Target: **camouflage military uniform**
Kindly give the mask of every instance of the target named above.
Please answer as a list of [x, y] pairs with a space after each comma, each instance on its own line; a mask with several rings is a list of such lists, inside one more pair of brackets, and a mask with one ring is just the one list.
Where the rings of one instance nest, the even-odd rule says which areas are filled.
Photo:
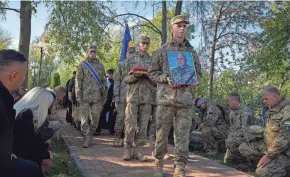
[[[123, 82], [128, 85], [127, 88], [127, 95], [126, 100], [127, 104], [125, 114], [126, 115], [125, 120], [125, 137], [124, 141], [126, 148], [130, 148], [136, 138], [136, 146], [140, 148], [146, 142], [147, 136], [147, 130], [149, 121], [151, 117], [153, 97], [152, 92], [153, 86], [151, 80], [146, 76], [137, 77], [132, 74], [127, 74], [134, 67], [149, 67], [152, 62], [152, 58], [149, 54], [138, 51], [132, 56], [126, 59], [124, 73], [127, 73], [124, 78]], [[137, 131], [136, 137], [134, 136]]]
[[[156, 122], [157, 130], [155, 148], [154, 155], [156, 159], [162, 160], [167, 151], [168, 137], [170, 130], [173, 125], [174, 129], [175, 149], [176, 156], [175, 159], [175, 165], [179, 165], [184, 166], [188, 158], [189, 135], [192, 122], [193, 111], [192, 110], [192, 99], [193, 97], [190, 88], [186, 87], [180, 88], [174, 88], [169, 85], [167, 79], [169, 76], [169, 70], [166, 51], [191, 51], [198, 64], [199, 62], [197, 55], [193, 48], [190, 44], [186, 39], [182, 42], [172, 39], [163, 45], [160, 49], [156, 51], [153, 57], [153, 63], [149, 70], [150, 74], [150, 78], [157, 83], [157, 95], [156, 99], [157, 101]], [[197, 70], [200, 71], [199, 64]]]
[[248, 125], [247, 123], [248, 119], [248, 111], [245, 105], [239, 104], [239, 105], [236, 109], [232, 109], [229, 116], [230, 122], [230, 129], [228, 137], [225, 142], [227, 150], [224, 161], [226, 162], [224, 163], [230, 163], [232, 162], [241, 156], [238, 149], [239, 145], [242, 143], [245, 132]]
[[247, 158], [250, 161], [257, 163], [265, 153], [265, 146], [263, 138], [264, 128], [260, 126], [256, 125], [251, 125], [253, 126], [250, 126], [244, 136], [243, 143], [239, 146], [239, 150], [240, 154]]
[[149, 125], [149, 129], [148, 131], [150, 143], [155, 143], [151, 145], [154, 145], [155, 144], [156, 136], [156, 107], [157, 109], [156, 100], [156, 87], [154, 86], [152, 90], [153, 96], [152, 112], [151, 120], [150, 121]]
[[[106, 88], [105, 72], [103, 64], [100, 63], [98, 59], [93, 59], [87, 58], [86, 60], [97, 73], [102, 83], [102, 88], [100, 88], [97, 82], [94, 78], [91, 73], [82, 62], [78, 67], [75, 81], [76, 99], [81, 101], [79, 106], [81, 121], [81, 129], [84, 136], [92, 136], [98, 126], [99, 119], [100, 117], [100, 113], [102, 109], [102, 99], [106, 97], [107, 93]], [[89, 125], [89, 122], [90, 112], [92, 115], [92, 119]]]
[[114, 96], [118, 96], [119, 98], [119, 103], [115, 103], [117, 104], [117, 114], [115, 126], [114, 128], [116, 137], [121, 138], [122, 133], [124, 129], [125, 107], [126, 109], [126, 84], [122, 83], [124, 82], [122, 81], [125, 74], [123, 71], [124, 69], [124, 61], [118, 64], [116, 71], [114, 75]]
[[204, 143], [204, 149], [208, 152], [217, 152], [219, 142], [223, 141], [227, 138], [228, 132], [228, 127], [225, 121], [224, 116], [222, 112], [217, 106], [214, 102], [208, 101], [206, 103], [206, 109], [202, 115], [201, 120], [203, 124], [204, 127], [202, 129], [202, 135]]
[[266, 147], [266, 152], [267, 156], [271, 161], [266, 166], [257, 168], [255, 174], [256, 177], [287, 177], [290, 175], [289, 171], [290, 163], [290, 117], [289, 118], [290, 112], [290, 105], [288, 100], [282, 99], [281, 101], [267, 112], [267, 119], [266, 126], [264, 132], [264, 136]]
[[189, 84], [194, 83], [196, 82], [195, 77], [195, 73], [192, 67], [191, 67], [187, 65], [186, 65], [182, 67], [180, 66], [179, 66], [176, 68], [172, 69], [170, 74], [171, 76], [171, 80], [172, 78], [173, 83], [180, 83]]

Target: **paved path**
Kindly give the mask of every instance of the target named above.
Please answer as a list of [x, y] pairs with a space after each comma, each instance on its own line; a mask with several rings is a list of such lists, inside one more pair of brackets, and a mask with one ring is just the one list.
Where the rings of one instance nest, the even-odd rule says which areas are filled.
[[[80, 132], [75, 130], [69, 123], [65, 123], [61, 133], [69, 149], [71, 154], [79, 167], [86, 177], [149, 177], [153, 176], [153, 159], [151, 155], [152, 149], [151, 147], [144, 147], [145, 154], [151, 161], [142, 163], [136, 160], [130, 161], [122, 161], [123, 152], [123, 148], [112, 147], [113, 137], [105, 134], [94, 138], [93, 145], [89, 148], [85, 149], [81, 147], [82, 141], [82, 137]], [[247, 175], [243, 173], [205, 158], [192, 153], [186, 167], [187, 176], [190, 177], [246, 177]], [[166, 160], [164, 167], [165, 177], [172, 177], [174, 172], [173, 169], [173, 160]], [[65, 111], [60, 109], [59, 114], [61, 117], [65, 117]], [[168, 145], [169, 152], [173, 152], [173, 146]]]

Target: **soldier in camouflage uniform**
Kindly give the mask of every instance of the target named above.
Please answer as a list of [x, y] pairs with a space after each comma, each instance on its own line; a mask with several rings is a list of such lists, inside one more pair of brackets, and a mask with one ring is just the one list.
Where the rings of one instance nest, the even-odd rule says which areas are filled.
[[177, 67], [172, 69], [170, 75], [171, 73], [171, 78], [174, 83], [180, 83], [185, 84], [194, 83], [196, 82], [195, 78], [195, 74], [194, 70], [191, 66], [187, 65], [187, 60], [185, 55], [181, 53], [178, 53], [177, 56], [177, 62], [179, 66]]
[[156, 138], [156, 107], [157, 109], [156, 100], [156, 85], [155, 85], [152, 90], [153, 97], [152, 112], [151, 121], [150, 119], [149, 125], [148, 136], [149, 142], [151, 147], [154, 147], [155, 142]]
[[[113, 144], [114, 148], [115, 147], [121, 146], [122, 142], [122, 141], [121, 137], [124, 130], [125, 109], [126, 107], [126, 84], [123, 83], [123, 78], [126, 73], [124, 73], [124, 61], [123, 61], [118, 64], [116, 71], [114, 75], [114, 97], [117, 110], [117, 114], [115, 126], [114, 128], [115, 132], [115, 136]], [[127, 58], [131, 56], [135, 53], [135, 47], [129, 47], [127, 51], [126, 58]]]
[[228, 137], [225, 142], [227, 150], [224, 158], [224, 162], [227, 163], [238, 163], [243, 161], [244, 159], [239, 152], [238, 148], [242, 142], [244, 137], [245, 132], [248, 125], [247, 120], [248, 122], [248, 111], [246, 107], [241, 103], [240, 102], [240, 98], [239, 94], [235, 93], [231, 93], [228, 98], [229, 106], [231, 110], [229, 117], [230, 121], [230, 129]]
[[176, 154], [174, 165], [175, 163], [175, 168], [174, 177], [185, 177], [185, 170], [184, 172], [185, 164], [188, 159], [189, 135], [192, 122], [193, 111], [192, 110], [192, 102], [193, 96], [190, 90], [191, 87], [195, 87], [198, 83], [188, 86], [173, 85], [169, 73], [170, 69], [168, 65], [167, 55], [167, 51], [191, 51], [196, 63], [195, 67], [199, 75], [201, 72], [200, 65], [197, 54], [193, 49], [188, 40], [185, 39], [186, 28], [186, 24], [188, 24], [188, 18], [182, 15], [179, 15], [172, 18], [171, 23], [173, 39], [164, 44], [163, 46], [154, 53], [152, 66], [149, 69], [150, 77], [153, 82], [157, 83], [157, 96], [156, 127], [157, 131], [154, 155], [155, 159], [155, 168], [154, 177], [163, 177], [163, 158], [167, 151], [168, 137], [171, 127], [174, 126], [175, 155]]
[[[78, 66], [75, 83], [76, 97], [77, 101], [79, 105], [81, 120], [81, 127], [82, 133], [84, 137], [84, 142], [82, 146], [85, 148], [88, 148], [91, 142], [93, 134], [98, 126], [99, 119], [103, 104], [106, 102], [107, 94], [106, 88], [105, 72], [104, 67], [96, 57], [97, 47], [93, 45], [89, 48], [88, 55], [85, 61], [87, 61], [91, 66], [97, 73], [101, 82], [101, 87], [88, 69], [83, 62]], [[91, 112], [92, 118], [89, 124], [90, 114]]]
[[228, 135], [228, 127], [225, 121], [225, 119], [223, 113], [219, 108], [217, 104], [211, 101], [207, 100], [203, 98], [198, 98], [200, 99], [196, 99], [195, 103], [196, 107], [199, 111], [201, 114], [201, 118], [200, 116], [201, 122], [200, 127], [202, 130], [202, 135], [204, 143], [204, 149], [207, 153], [207, 155], [214, 156], [218, 154], [218, 146], [219, 142], [225, 141]]
[[268, 87], [263, 90], [263, 101], [269, 108], [267, 115], [267, 120], [264, 132], [264, 139], [266, 146], [266, 152], [264, 156], [260, 160], [257, 166], [255, 174], [256, 177], [289, 177], [290, 175], [289, 171], [290, 165], [290, 105], [289, 100], [284, 99], [280, 97], [279, 91], [274, 87]]
[[132, 67], [149, 67], [152, 62], [152, 58], [147, 52], [150, 46], [150, 39], [146, 36], [142, 36], [139, 40], [138, 47], [138, 51], [132, 56], [126, 59], [125, 62], [124, 73], [126, 73], [123, 80], [124, 83], [127, 84], [127, 95], [126, 100], [127, 104], [125, 114], [125, 130], [124, 149], [124, 153], [123, 160], [129, 160], [133, 157], [131, 157], [132, 146], [135, 140], [136, 146], [133, 152], [133, 156], [140, 161], [146, 161], [146, 159], [142, 153], [142, 146], [146, 143], [147, 135], [148, 124], [151, 117], [153, 97], [152, 92], [153, 86], [151, 81], [149, 77], [145, 74], [131, 73]]

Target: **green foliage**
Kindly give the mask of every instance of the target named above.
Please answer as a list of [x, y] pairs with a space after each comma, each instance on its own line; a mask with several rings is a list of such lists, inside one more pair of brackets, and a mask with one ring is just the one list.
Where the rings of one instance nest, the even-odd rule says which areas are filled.
[[60, 57], [64, 62], [72, 63], [76, 60], [81, 56], [85, 55], [88, 48], [91, 44], [98, 44], [99, 52], [106, 51], [106, 52], [100, 55], [105, 55], [111, 47], [110, 42], [110, 37], [106, 29], [108, 27], [114, 23], [114, 19], [110, 17], [115, 14], [110, 10], [108, 2], [98, 1], [72, 1], [68, 3], [67, 1], [51, 1], [46, 5], [51, 6], [52, 10], [50, 18], [46, 26], [45, 37], [46, 42], [51, 44], [50, 49]]
[[9, 47], [12, 43], [12, 38], [9, 32], [6, 31], [0, 27], [0, 49], [5, 49]]
[[60, 74], [57, 72], [55, 72], [51, 80], [50, 86], [52, 87], [50, 88], [53, 88], [60, 85]]

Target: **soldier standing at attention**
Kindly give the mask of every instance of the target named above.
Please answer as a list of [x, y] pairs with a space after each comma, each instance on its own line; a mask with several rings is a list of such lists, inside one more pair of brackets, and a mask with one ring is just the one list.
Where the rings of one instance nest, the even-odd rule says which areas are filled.
[[[107, 96], [105, 74], [104, 66], [100, 62], [96, 57], [97, 47], [94, 45], [90, 47], [88, 53], [88, 57], [78, 66], [75, 83], [76, 97], [78, 103], [80, 107], [81, 121], [81, 128], [84, 139], [83, 148], [89, 148], [90, 144], [93, 137], [93, 134], [98, 126], [101, 111], [103, 106], [101, 103], [105, 104]], [[89, 125], [90, 111], [92, 115], [92, 119]]]
[[126, 100], [127, 104], [125, 114], [126, 114], [125, 121], [125, 132], [124, 149], [124, 153], [123, 160], [131, 160], [131, 155], [132, 145], [135, 140], [136, 146], [133, 152], [133, 156], [140, 161], [146, 161], [146, 159], [142, 153], [142, 146], [146, 144], [147, 138], [147, 130], [149, 121], [151, 117], [152, 109], [152, 105], [153, 99], [152, 90], [153, 86], [151, 81], [147, 74], [134, 72], [134, 68], [138, 67], [142, 67], [147, 68], [151, 65], [152, 61], [152, 57], [148, 53], [150, 45], [150, 38], [146, 36], [142, 36], [139, 40], [138, 47], [138, 51], [132, 56], [126, 59], [124, 71], [125, 75], [123, 81], [127, 86], [127, 95]]
[[223, 141], [227, 138], [228, 134], [228, 127], [225, 121], [224, 115], [216, 103], [210, 101], [203, 98], [199, 98], [195, 100], [195, 105], [201, 114], [200, 118], [202, 122], [201, 121], [200, 127], [202, 130], [202, 135], [204, 143], [204, 148], [207, 153], [207, 155], [214, 156], [218, 154], [218, 146], [219, 142]]
[[[124, 130], [125, 109], [126, 107], [126, 84], [123, 83], [123, 79], [125, 74], [127, 74], [128, 73], [124, 73], [124, 61], [123, 61], [118, 64], [116, 71], [114, 75], [114, 97], [117, 110], [117, 114], [115, 126], [114, 128], [115, 132], [115, 136], [113, 144], [114, 148], [115, 147], [121, 146], [122, 142], [121, 137]], [[131, 56], [135, 53], [135, 47], [129, 47], [127, 51], [126, 58], [130, 57]]]
[[168, 138], [169, 132], [172, 126], [174, 127], [174, 131], [175, 151], [176, 155], [174, 164], [175, 168], [174, 177], [185, 177], [185, 165], [188, 159], [189, 134], [192, 122], [193, 111], [192, 110], [192, 102], [193, 96], [190, 90], [190, 87], [195, 87], [198, 83], [188, 86], [183, 86], [173, 85], [169, 75], [169, 70], [166, 51], [191, 51], [195, 61], [195, 66], [198, 74], [201, 74], [199, 59], [196, 53], [193, 49], [188, 40], [185, 39], [186, 30], [186, 26], [189, 22], [187, 16], [179, 15], [172, 18], [171, 23], [172, 35], [173, 39], [164, 44], [161, 48], [154, 52], [153, 61], [152, 65], [149, 69], [150, 77], [153, 81], [157, 83], [157, 99], [156, 126], [157, 130], [154, 155], [155, 159], [155, 168], [154, 177], [163, 177], [163, 160], [164, 156], [167, 152]]
[[230, 109], [231, 109], [229, 117], [230, 121], [230, 129], [229, 134], [225, 142], [227, 150], [224, 158], [224, 162], [232, 164], [237, 163], [243, 163], [245, 159], [240, 153], [238, 148], [243, 141], [244, 136], [245, 134], [246, 128], [248, 125], [247, 121], [248, 119], [248, 112], [247, 107], [243, 105], [240, 101], [240, 97], [238, 93], [230, 93], [228, 99]]
[[264, 104], [268, 106], [269, 110], [267, 114], [267, 119], [266, 126], [264, 132], [264, 139], [266, 146], [266, 153], [260, 160], [257, 166], [255, 174], [256, 177], [285, 177], [289, 176], [290, 158], [290, 104], [289, 100], [281, 98], [278, 89], [274, 87], [267, 87], [262, 92]]

